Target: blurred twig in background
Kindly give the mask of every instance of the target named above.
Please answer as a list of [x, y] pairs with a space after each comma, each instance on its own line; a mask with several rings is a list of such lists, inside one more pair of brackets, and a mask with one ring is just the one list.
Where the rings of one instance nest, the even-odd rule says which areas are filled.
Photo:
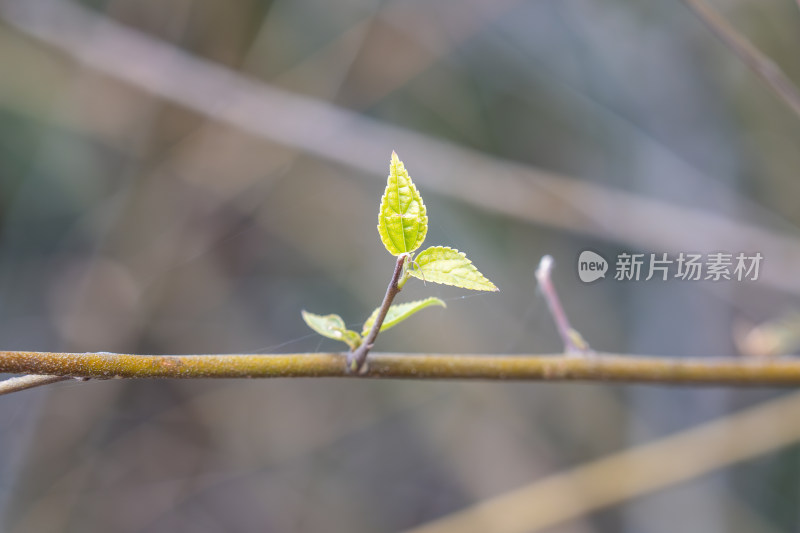
[[[20, 30], [62, 50], [84, 64], [219, 121], [236, 126], [257, 135], [382, 177], [386, 158], [370, 158], [363, 154], [388, 154], [395, 148], [428, 172], [418, 180], [435, 191], [509, 216], [648, 248], [656, 246], [665, 251], [688, 249], [758, 250], [772, 261], [760, 278], [763, 283], [794, 294], [800, 294], [800, 281], [792, 265], [800, 263], [800, 240], [700, 209], [680, 206], [499, 160], [472, 150], [388, 124], [315, 100], [252, 81], [220, 66], [201, 60], [70, 3], [54, 3], [44, 14], [36, 11], [37, 2], [6, 0], [0, 4], [0, 16]], [[490, 176], [494, 186], [486, 187], [485, 177]], [[646, 227], [631, 221], [651, 220]]]
[[738, 349], [744, 356], [769, 357], [784, 353], [794, 353], [800, 346], [800, 312], [792, 311], [769, 321], [756, 325], [746, 324], [742, 321], [734, 325], [733, 335]]
[[716, 12], [703, 0], [683, 0], [723, 42], [732, 51], [770, 87], [778, 97], [782, 100], [800, 117], [800, 92], [794, 84], [773, 61], [763, 54], [746, 39], [740, 35], [723, 17]]
[[411, 533], [476, 533], [490, 530], [494, 533], [533, 533], [586, 514], [708, 473], [798, 442], [800, 438], [800, 425], [786, 422], [795, 419], [800, 406], [800, 394], [793, 394], [698, 426], [658, 440], [626, 450], [554, 475], [507, 493], [480, 502], [473, 506], [406, 532]]

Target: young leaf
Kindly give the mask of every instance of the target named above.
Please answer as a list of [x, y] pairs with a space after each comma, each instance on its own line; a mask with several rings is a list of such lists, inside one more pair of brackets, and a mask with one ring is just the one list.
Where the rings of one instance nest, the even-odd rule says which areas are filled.
[[497, 291], [498, 289], [494, 284], [481, 274], [465, 255], [457, 250], [447, 247], [436, 246], [428, 248], [418, 254], [414, 261], [416, 268], [409, 270], [409, 274], [422, 280], [476, 290]]
[[428, 219], [423, 201], [404, 166], [393, 151], [387, 184], [380, 206], [378, 229], [381, 240], [388, 251], [394, 255], [413, 252], [423, 243], [427, 232]]
[[323, 316], [314, 314], [303, 310], [302, 316], [307, 325], [316, 332], [326, 337], [344, 342], [354, 351], [361, 343], [361, 337], [357, 332], [347, 329], [343, 320], [340, 316], [333, 314]]
[[[381, 326], [380, 331], [386, 330], [410, 317], [410, 316], [423, 309], [430, 306], [435, 305], [446, 307], [446, 304], [440, 298], [430, 297], [425, 299], [401, 304], [391, 305]], [[380, 308], [376, 308], [364, 324], [362, 332], [362, 336], [366, 337], [374, 323], [380, 310]]]

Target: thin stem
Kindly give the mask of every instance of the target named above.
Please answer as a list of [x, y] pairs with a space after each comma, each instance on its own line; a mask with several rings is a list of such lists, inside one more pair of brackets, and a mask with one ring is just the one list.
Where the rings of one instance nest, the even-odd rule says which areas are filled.
[[552, 256], [546, 254], [541, 260], [535, 274], [542, 293], [546, 301], [551, 314], [555, 322], [564, 345], [565, 352], [573, 354], [575, 353], [586, 354], [590, 352], [590, 348], [577, 331], [572, 327], [562, 306], [556, 290], [551, 278], [551, 274], [554, 263]]
[[[565, 357], [561, 354], [550, 355], [452, 354], [407, 354], [373, 353], [364, 376], [374, 378], [411, 379], [460, 379], [617, 382], [693, 385], [800, 386], [800, 359], [791, 357], [761, 358], [719, 357], [694, 358], [672, 357], [652, 357], [597, 353], [598, 357]], [[161, 356], [102, 353], [64, 353], [0, 351], [0, 372], [56, 375], [84, 378], [176, 378], [186, 379], [217, 378], [323, 377], [355, 377], [344, 365], [345, 353], [329, 353], [199, 355]]]
[[373, 346], [382, 325], [394, 298], [400, 292], [401, 288], [398, 284], [404, 271], [404, 266], [407, 259], [407, 254], [401, 254], [397, 259], [393, 274], [386, 292], [378, 314], [364, 342], [355, 350], [348, 353], [347, 362], [347, 368], [349, 372], [358, 373], [362, 368], [369, 352]]
[[72, 378], [66, 376], [52, 375], [29, 375], [25, 376], [15, 377], [0, 381], [0, 395], [3, 395], [57, 382], [68, 380]]

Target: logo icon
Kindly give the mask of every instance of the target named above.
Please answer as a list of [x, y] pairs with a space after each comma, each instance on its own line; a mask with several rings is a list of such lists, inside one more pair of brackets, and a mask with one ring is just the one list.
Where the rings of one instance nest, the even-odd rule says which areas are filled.
[[578, 275], [581, 281], [588, 283], [596, 281], [597, 279], [604, 278], [608, 268], [608, 263], [606, 259], [594, 251], [586, 250], [580, 253], [578, 260]]

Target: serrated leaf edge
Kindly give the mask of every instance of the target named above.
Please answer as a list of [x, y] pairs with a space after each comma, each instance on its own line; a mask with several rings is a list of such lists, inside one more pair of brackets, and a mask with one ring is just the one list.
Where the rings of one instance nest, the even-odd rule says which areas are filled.
[[[387, 184], [381, 199], [379, 210], [379, 222], [377, 227], [381, 241], [389, 252], [395, 256], [405, 253], [411, 253], [420, 247], [424, 242], [427, 235], [428, 225], [428, 221], [427, 210], [421, 195], [406, 168], [395, 152], [393, 150], [390, 165], [390, 172], [387, 178]], [[399, 188], [398, 168], [403, 172], [408, 179], [408, 183], [414, 197], [418, 200], [420, 205], [419, 224], [422, 228], [417, 232], [417, 236], [409, 251], [405, 241], [405, 233], [403, 232], [403, 244], [402, 249], [395, 242], [389, 234], [384, 215], [384, 205], [388, 205], [388, 195], [391, 184], [392, 175], [394, 174], [396, 187]], [[397, 193], [399, 199], [399, 189]]]
[[[438, 281], [428, 280], [433, 282], [462, 288], [466, 288], [469, 290], [484, 290], [494, 292], [499, 291], [499, 288], [477, 269], [469, 258], [466, 257], [466, 254], [454, 248], [446, 246], [431, 246], [422, 251], [417, 254], [416, 258], [413, 262], [415, 263], [421, 255], [430, 250], [445, 250], [454, 252], [475, 268], [475, 272], [487, 283], [493, 288], [491, 289], [475, 289]], [[408, 271], [408, 274], [422, 280], [425, 280], [423, 273], [416, 268], [415, 268]]]

